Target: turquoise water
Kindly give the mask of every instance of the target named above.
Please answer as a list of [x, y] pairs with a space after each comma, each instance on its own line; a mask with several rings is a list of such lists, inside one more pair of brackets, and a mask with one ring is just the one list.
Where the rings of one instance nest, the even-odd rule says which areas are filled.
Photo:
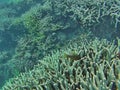
[[[81, 59], [80, 52], [83, 52], [82, 55], [88, 57], [92, 60], [96, 54], [97, 48], [99, 48], [96, 57], [101, 56], [97, 59], [107, 59], [112, 60], [110, 59], [120, 60], [120, 49], [119, 51], [120, 43], [120, 8], [119, 10], [120, 3], [115, 0], [111, 0], [101, 1], [96, 0], [92, 1], [88, 0], [73, 0], [75, 1], [69, 0], [0, 0], [0, 87], [2, 88], [10, 79], [18, 76], [23, 73], [33, 70], [37, 71], [34, 66], [38, 65], [39, 61], [45, 60], [43, 58], [49, 54], [49, 56], [53, 55], [52, 51], [61, 50], [66, 50], [62, 55], [63, 55], [62, 59], [65, 58], [73, 60]], [[97, 41], [96, 45], [91, 44], [92, 41]], [[61, 53], [59, 53], [60, 60], [61, 60]], [[47, 63], [54, 66], [58, 64], [53, 64]], [[51, 65], [50, 70], [54, 69]], [[114, 80], [116, 76], [119, 82], [119, 78], [115, 75]], [[67, 49], [72, 47], [68, 52]], [[99, 75], [95, 75], [100, 79]], [[77, 44], [80, 45], [80, 47], [77, 47]], [[114, 71], [118, 74], [120, 72]], [[109, 82], [108, 78], [105, 79]], [[113, 54], [107, 54], [111, 52]], [[117, 68], [119, 65], [117, 62]], [[99, 42], [101, 39], [102, 43]], [[73, 90], [78, 90], [76, 89], [70, 89]], [[104, 70], [103, 73], [106, 74]], [[109, 79], [112, 81], [114, 79]], [[113, 85], [112, 88], [116, 86]], [[5, 90], [10, 90], [9, 88]], [[84, 44], [84, 47], [81, 46]], [[52, 57], [52, 58], [56, 60], [55, 58]], [[76, 81], [75, 85], [78, 82]], [[87, 87], [89, 88], [93, 86]], [[102, 81], [105, 83], [107, 82]], [[80, 43], [83, 42], [83, 44]], [[91, 71], [87, 72], [88, 73]], [[50, 72], [53, 73], [55, 72]], [[64, 77], [65, 78], [68, 76]]]
[[13, 0], [0, 0], [0, 3], [7, 3]]

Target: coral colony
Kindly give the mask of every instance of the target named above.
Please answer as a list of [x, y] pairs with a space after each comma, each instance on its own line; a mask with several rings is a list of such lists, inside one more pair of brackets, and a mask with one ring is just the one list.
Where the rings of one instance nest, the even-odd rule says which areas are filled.
[[0, 3], [0, 88], [3, 90], [120, 90], [120, 0], [8, 0], [10, 1], [5, 0], [5, 2]]

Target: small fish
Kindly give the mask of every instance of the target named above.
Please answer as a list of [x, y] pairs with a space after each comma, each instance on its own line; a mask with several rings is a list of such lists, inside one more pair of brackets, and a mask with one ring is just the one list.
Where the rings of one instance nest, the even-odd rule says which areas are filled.
[[64, 54], [64, 57], [71, 60], [77, 60], [81, 59], [80, 55], [74, 54], [68, 55], [70, 54]]

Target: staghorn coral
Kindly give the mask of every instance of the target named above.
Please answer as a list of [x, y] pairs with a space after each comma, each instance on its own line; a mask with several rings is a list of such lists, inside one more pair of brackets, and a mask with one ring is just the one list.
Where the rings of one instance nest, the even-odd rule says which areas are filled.
[[[97, 36], [101, 37], [101, 38], [107, 37], [109, 39], [116, 37], [116, 35], [120, 36], [116, 33], [118, 32], [119, 34], [120, 20], [120, 13], [119, 4], [120, 6], [119, 0], [73, 0], [75, 1], [69, 0], [53, 0], [51, 1], [53, 6], [54, 12], [57, 17], [60, 17], [69, 19], [77, 25], [74, 27], [79, 27], [85, 28], [90, 30]], [[73, 24], [72, 26], [74, 26]], [[102, 37], [101, 36], [102, 33]]]
[[[116, 57], [116, 53], [118, 49], [117, 46], [114, 46], [113, 43], [111, 43], [106, 40], [100, 40], [96, 39], [93, 41], [89, 42], [85, 40], [84, 39], [82, 43], [82, 40], [78, 41], [77, 39], [77, 43], [70, 44], [68, 47], [63, 50], [51, 52], [52, 53], [48, 55], [43, 58], [43, 60], [40, 60], [39, 64], [35, 66], [33, 70], [30, 71], [25, 73], [21, 73], [18, 77], [11, 79], [4, 85], [2, 89], [5, 90], [111, 90], [109, 89], [113, 90], [120, 89], [119, 84], [120, 86], [120, 70], [119, 72], [120, 64], [120, 59]], [[82, 57], [77, 60], [70, 59], [65, 57], [64, 56], [65, 53], [67, 53], [67, 55], [71, 55], [77, 53]], [[104, 52], [105, 54], [101, 59], [101, 57]]]
[[[27, 0], [25, 1], [23, 0], [20, 2], [15, 3], [15, 5], [11, 4], [12, 6], [6, 5], [10, 7], [9, 9], [7, 8], [10, 13], [11, 14], [7, 13], [11, 16], [10, 20], [7, 19], [7, 21], [2, 18], [0, 19], [4, 20], [5, 26], [10, 27], [6, 29], [8, 30], [6, 31], [11, 32], [10, 35], [16, 42], [19, 38], [16, 39], [16, 36], [20, 35], [20, 31], [23, 35], [25, 28], [29, 29], [27, 31], [35, 36], [35, 38], [30, 38], [31, 40], [32, 41], [28, 41], [22, 46], [18, 45], [19, 50], [16, 52], [15, 59], [13, 56], [13, 58], [10, 62], [10, 64], [13, 60], [13, 62], [20, 70], [17, 71], [25, 71], [26, 67], [31, 68], [36, 64], [39, 56], [43, 56], [39, 53], [41, 53], [43, 49], [42, 50], [40, 49], [33, 51], [35, 47], [36, 50], [36, 45], [32, 45], [35, 43], [41, 47], [38, 48], [44, 48], [45, 50], [43, 53], [48, 51], [49, 53], [48, 49], [52, 49], [55, 45], [57, 40], [65, 40], [66, 38], [61, 39], [61, 33], [59, 32], [66, 33], [68, 37], [68, 33], [73, 33], [73, 32], [78, 30], [83, 31], [79, 28], [83, 27], [88, 29], [89, 27], [96, 35], [96, 33], [104, 38], [107, 34], [109, 38], [110, 37], [114, 38], [112, 37], [117, 34], [110, 34], [114, 32], [113, 30], [118, 30], [119, 32], [119, 1], [117, 0], [93, 0], [95, 1], [90, 0], [86, 0], [82, 1], [83, 0], [77, 0], [73, 1], [69, 0], [63, 1], [65, 0], [48, 0], [44, 3], [40, 0]], [[102, 48], [102, 50], [98, 53], [100, 54], [99, 58], [102, 62], [107, 59], [111, 59], [109, 57], [110, 55], [109, 48]], [[76, 56], [71, 53], [65, 53], [64, 58], [70, 59], [74, 61], [74, 59], [76, 60], [81, 59], [81, 58], [78, 53], [75, 52]], [[82, 56], [83, 56], [87, 55], [84, 53], [89, 53], [88, 55], [90, 59], [93, 59], [93, 56], [96, 56], [95, 52], [99, 52], [95, 50], [94, 51], [94, 46], [89, 48], [88, 52], [83, 52]], [[44, 43], [38, 42], [39, 40], [43, 39], [43, 41], [45, 37], [46, 39], [45, 46]], [[13, 22], [14, 16], [19, 17], [15, 23]], [[6, 16], [8, 14], [5, 12], [1, 13], [1, 16], [4, 17], [3, 13]], [[0, 24], [2, 25], [1, 31], [3, 30], [4, 32], [4, 24]], [[55, 39], [57, 34], [60, 39]], [[60, 48], [61, 48], [59, 44], [56, 45], [56, 46]], [[36, 42], [36, 37], [40, 39]], [[119, 53], [117, 53], [117, 57], [119, 58]], [[11, 12], [12, 8], [16, 9]], [[30, 45], [28, 45], [24, 47], [24, 45], [26, 45], [26, 43]], [[15, 60], [19, 62], [15, 64]], [[98, 32], [102, 32], [102, 36], [100, 33]], [[112, 59], [115, 57], [113, 55]], [[39, 5], [37, 7], [36, 3], [37, 4]], [[21, 18], [22, 19], [24, 20], [22, 22]], [[55, 35], [55, 36], [52, 36], [52, 34]], [[71, 38], [71, 34], [69, 35]], [[21, 41], [24, 42], [24, 41], [25, 40]], [[31, 7], [34, 6], [36, 7]], [[20, 22], [19, 20], [20, 17]], [[47, 34], [49, 33], [50, 35]], [[48, 37], [50, 36], [51, 38]], [[52, 43], [50, 42], [53, 41]], [[19, 65], [20, 67], [17, 66]]]
[[62, 30], [66, 30], [64, 29], [70, 28], [70, 23], [69, 25], [68, 19], [66, 23], [64, 21], [60, 21], [65, 18], [61, 18], [63, 19], [59, 20], [58, 21], [59, 17], [56, 17], [54, 14], [54, 10], [52, 9], [51, 2], [46, 1], [43, 5], [40, 3], [39, 3], [35, 6], [22, 15], [22, 21], [24, 25], [28, 30], [28, 32], [34, 35], [40, 36], [41, 33], [48, 33], [57, 31]]
[[119, 10], [120, 12], [119, 6], [120, 2], [119, 4], [119, 0], [110, 0], [112, 1], [108, 0], [83, 0], [85, 1], [81, 0], [75, 0], [73, 1], [69, 0], [63, 1], [65, 0], [56, 0], [52, 1], [52, 2], [54, 6], [54, 8], [58, 8], [59, 11], [63, 11], [60, 13], [63, 15], [68, 15], [68, 17], [70, 17], [76, 20], [81, 24], [84, 26], [88, 26], [87, 27], [96, 24], [94, 23], [99, 23], [103, 20], [104, 20], [108, 19], [105, 17], [109, 17], [108, 18], [113, 20], [110, 22], [113, 22], [116, 28], [117, 26], [117, 25], [119, 22], [119, 13], [120, 15]]

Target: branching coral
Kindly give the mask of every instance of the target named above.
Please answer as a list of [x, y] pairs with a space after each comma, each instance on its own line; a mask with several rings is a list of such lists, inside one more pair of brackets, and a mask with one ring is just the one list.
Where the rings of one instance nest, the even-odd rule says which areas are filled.
[[[36, 37], [31, 39], [27, 39], [27, 41], [22, 40], [22, 44], [18, 43], [20, 47], [16, 53], [17, 55], [10, 62], [14, 61], [19, 60], [17, 64], [19, 64], [21, 70], [25, 71], [26, 67], [30, 68], [34, 66], [41, 55], [40, 52], [44, 53], [43, 49], [47, 51], [55, 46], [52, 43], [56, 44], [57, 39], [60, 43], [59, 39], [53, 37], [57, 37], [61, 38], [60, 34], [64, 32], [68, 34], [77, 30], [81, 30], [81, 27], [93, 30], [98, 30], [94, 32], [96, 33], [102, 32], [106, 34], [105, 32], [109, 33], [114, 32], [111, 30], [119, 30], [119, 8], [119, 1], [117, 0], [80, 0], [73, 0], [75, 1], [69, 0], [48, 0], [44, 3], [39, 2], [37, 6], [36, 4], [38, 0], [30, 0], [26, 0], [26, 2], [23, 0], [22, 4], [19, 2], [15, 3], [20, 7], [12, 6], [15, 8], [15, 12], [11, 12], [17, 16], [21, 16], [20, 18], [20, 22], [24, 28], [20, 29], [18, 23], [13, 24], [7, 29], [11, 29], [15, 31], [19, 29], [22, 30], [27, 28], [29, 33]], [[116, 48], [113, 43], [109, 43], [105, 40], [102, 41], [96, 40], [91, 42], [85, 41], [79, 41], [83, 43], [78, 43], [78, 45], [70, 46], [70, 52], [68, 48], [66, 51], [68, 52], [61, 51], [56, 53], [54, 57], [52, 54], [52, 58], [48, 56], [48, 57], [39, 63], [41, 64], [28, 74], [29, 76], [31, 73], [32, 80], [25, 74], [21, 75], [19, 80], [17, 77], [18, 82], [13, 80], [14, 84], [16, 88], [12, 87], [10, 89], [23, 89], [23, 88], [27, 89], [31, 88], [34, 89], [39, 87], [44, 88], [48, 88], [65, 89], [78, 89], [76, 88], [83, 89], [103, 89], [114, 88], [114, 84], [117, 86], [116, 82], [119, 82], [118, 71], [116, 68], [119, 67], [119, 53], [117, 53]], [[19, 86], [14, 83], [19, 83], [19, 81], [22, 82], [20, 86]], [[35, 7], [32, 7], [29, 11], [29, 9], [35, 2]], [[38, 42], [44, 40], [45, 40], [45, 44]], [[111, 70], [111, 76], [107, 73]], [[61, 41], [66, 39], [65, 35]], [[111, 34], [107, 34], [111, 39]], [[58, 53], [61, 57], [56, 57]], [[33, 78], [33, 72], [36, 76]], [[78, 67], [75, 63], [79, 63]], [[92, 83], [88, 86], [87, 85], [88, 83]], [[25, 8], [27, 4], [29, 7]], [[17, 14], [16, 11], [21, 12]], [[109, 77], [113, 79], [108, 80]], [[64, 53], [62, 57], [61, 55], [60, 54]], [[38, 72], [37, 69], [42, 71]], [[106, 82], [102, 79], [105, 78]], [[2, 15], [5, 13], [3, 11]], [[23, 80], [23, 76], [24, 78], [26, 80]], [[100, 86], [103, 85], [104, 87]], [[109, 30], [109, 32], [106, 31]], [[51, 61], [48, 60], [51, 59]], [[44, 78], [38, 78], [43, 77]], [[22, 66], [22, 70], [21, 69]], [[23, 85], [24, 82], [24, 86]]]
[[63, 10], [62, 13], [63, 14], [67, 15], [66, 14], [70, 17], [76, 20], [81, 24], [84, 26], [88, 26], [86, 27], [96, 24], [96, 22], [99, 23], [103, 20], [106, 20], [106, 17], [111, 17], [108, 19], [112, 19], [111, 24], [113, 21], [116, 28], [117, 26], [117, 25], [119, 22], [119, 16], [120, 12], [119, 14], [120, 9], [118, 8], [119, 6], [119, 1], [117, 0], [110, 0], [112, 1], [107, 0], [103, 1], [104, 0], [83, 0], [85, 1], [81, 0], [77, 0], [73, 1], [69, 0], [64, 1], [62, 0], [63, 1], [58, 0], [54, 0], [56, 1], [52, 1], [56, 4], [53, 6], [58, 8], [58, 10]]
[[[94, 32], [97, 36], [101, 37], [99, 34], [100, 33], [104, 35], [102, 37], [106, 37], [110, 38], [111, 36], [115, 38], [116, 32], [119, 32], [119, 11], [120, 11], [118, 7], [119, 7], [119, 3], [118, 0], [110, 0], [112, 1], [107, 0], [103, 1], [104, 0], [93, 0], [95, 1], [87, 0], [77, 0], [73, 1], [69, 0], [64, 1], [62, 0], [47, 0], [47, 1], [41, 4], [42, 3], [39, 3], [23, 14], [21, 18], [23, 19], [22, 21], [24, 25], [28, 30], [28, 32], [29, 32], [36, 35], [37, 34], [38, 36], [40, 32], [44, 33], [60, 31], [62, 30], [62, 31], [66, 30], [67, 31], [73, 31], [79, 29], [77, 28], [82, 28], [89, 29]], [[96, 31], [97, 29], [97, 33]], [[104, 30], [105, 29], [107, 30]]]
[[[22, 21], [24, 25], [28, 30], [28, 32], [36, 35], [40, 35], [38, 34], [42, 32], [46, 33], [55, 32], [57, 31], [71, 29], [72, 31], [72, 27], [73, 29], [76, 25], [75, 23], [71, 21], [71, 19], [64, 16], [65, 15], [58, 16], [57, 14], [59, 13], [55, 12], [55, 11], [51, 1], [47, 1], [43, 4], [40, 3], [35, 6], [23, 14], [21, 18], [22, 18]], [[74, 25], [74, 27], [72, 26], [70, 25]]]
[[[80, 41], [79, 43], [71, 45], [67, 48], [63, 50], [52, 52], [51, 55], [46, 56], [43, 60], [40, 61], [38, 65], [35, 66], [33, 70], [19, 75], [18, 77], [12, 79], [8, 82], [7, 82], [3, 88], [3, 90], [21, 90], [25, 89], [44, 90], [48, 89], [51, 90], [80, 90], [78, 89], [87, 90], [107, 90], [112, 89], [114, 88], [119, 90], [120, 79], [119, 75], [120, 73], [119, 69], [120, 65], [120, 59], [116, 57], [116, 53], [118, 48], [111, 43], [105, 40], [98, 41], [100, 40], [97, 39], [95, 40], [90, 42], [86, 41], [82, 42]], [[80, 58], [77, 60], [72, 59], [64, 57], [65, 52], [66, 53], [69, 55], [70, 54], [72, 55], [72, 52], [74, 51], [79, 54], [81, 58]], [[101, 57], [103, 53], [104, 55], [105, 56]], [[109, 57], [106, 56], [110, 55], [109, 56]], [[103, 58], [106, 57], [108, 58]]]

